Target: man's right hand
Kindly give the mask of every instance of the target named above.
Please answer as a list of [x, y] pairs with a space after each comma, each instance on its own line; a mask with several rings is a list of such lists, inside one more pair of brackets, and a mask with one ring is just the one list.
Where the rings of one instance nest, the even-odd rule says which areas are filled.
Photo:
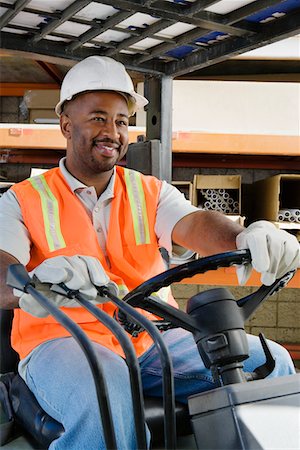
[[[93, 257], [76, 255], [70, 257], [64, 256], [60, 256], [48, 259], [44, 261], [29, 274], [32, 278], [37, 289], [59, 307], [63, 306], [68, 307], [80, 307], [77, 301], [56, 293], [50, 290], [51, 285], [55, 284], [64, 283], [70, 290], [78, 290], [85, 298], [93, 303], [98, 304], [109, 300], [105, 297], [99, 297], [95, 286], [106, 286], [114, 295], [118, 295], [118, 288], [116, 284], [110, 280], [98, 259]], [[20, 297], [19, 304], [20, 308], [34, 316], [39, 317], [47, 317], [49, 314], [31, 295], [14, 289], [14, 295]]]

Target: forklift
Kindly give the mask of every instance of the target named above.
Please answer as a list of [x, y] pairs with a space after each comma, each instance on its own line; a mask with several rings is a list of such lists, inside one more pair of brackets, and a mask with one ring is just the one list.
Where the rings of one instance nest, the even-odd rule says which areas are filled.
[[[264, 336], [259, 336], [267, 360], [252, 373], [244, 373], [243, 363], [249, 356], [248, 346], [244, 323], [268, 297], [285, 287], [295, 273], [289, 272], [269, 286], [262, 285], [256, 292], [237, 300], [227, 288], [214, 288], [193, 296], [187, 303], [186, 312], [177, 309], [161, 301], [154, 293], [161, 288], [195, 275], [220, 268], [250, 263], [251, 258], [249, 250], [238, 250], [197, 259], [167, 270], [145, 282], [130, 292], [122, 299], [115, 296], [105, 287], [97, 287], [100, 296], [106, 296], [117, 307], [114, 319], [85, 299], [78, 291], [71, 291], [63, 284], [51, 286], [52, 290], [74, 299], [111, 330], [123, 348], [130, 376], [138, 449], [146, 448], [145, 423], [149, 427], [152, 436], [151, 449], [245, 450], [276, 449], [299, 449], [300, 439], [299, 409], [300, 403], [300, 374], [268, 379], [275, 363]], [[5, 449], [45, 449], [64, 432], [63, 426], [44, 412], [23, 380], [17, 373], [17, 356], [9, 345], [11, 323], [13, 312], [1, 310], [1, 363], [2, 371], [0, 384], [2, 415], [7, 419], [1, 422], [1, 447]], [[210, 369], [217, 387], [210, 391], [190, 396], [186, 406], [175, 401], [171, 359], [167, 348], [161, 338], [161, 331], [180, 327], [192, 333], [205, 366]], [[8, 267], [7, 284], [30, 294], [59, 322], [65, 327], [78, 343], [89, 363], [95, 383], [101, 419], [104, 426], [106, 449], [117, 449], [111, 411], [100, 363], [96, 358], [90, 341], [82, 330], [44, 295], [36, 289], [24, 266], [18, 264]], [[127, 334], [135, 336], [142, 331], [148, 332], [159, 351], [163, 374], [163, 398], [144, 398], [142, 388], [138, 362]], [[159, 319], [152, 322], [139, 313], [136, 308], [140, 308], [156, 315]], [[25, 437], [28, 447], [12, 446]]]

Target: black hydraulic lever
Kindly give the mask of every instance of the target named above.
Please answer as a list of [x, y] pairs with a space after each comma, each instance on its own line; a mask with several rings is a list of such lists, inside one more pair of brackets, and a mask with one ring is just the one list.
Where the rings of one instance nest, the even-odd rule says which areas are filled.
[[259, 337], [266, 359], [265, 363], [255, 369], [253, 373], [249, 373], [249, 376], [251, 376], [253, 380], [262, 379], [266, 378], [269, 374], [271, 374], [275, 367], [275, 360], [272, 354], [264, 335], [261, 333], [259, 333]]
[[270, 286], [263, 285], [255, 292], [237, 301], [238, 306], [242, 308], [244, 320], [245, 321], [249, 318], [267, 297], [272, 295], [287, 285], [287, 284], [295, 274], [295, 270], [289, 272], [280, 278], [275, 280]]
[[84, 297], [79, 291], [71, 290], [63, 283], [58, 284], [60, 285], [52, 285], [50, 290], [73, 299], [76, 299], [80, 305], [87, 310], [110, 330], [116, 337], [121, 345], [126, 357], [126, 362], [130, 374], [130, 378], [133, 406], [137, 440], [137, 448], [142, 449], [147, 449], [145, 426], [145, 421], [144, 404], [141, 379], [139, 365], [132, 342], [130, 340], [122, 327], [111, 317], [102, 310], [98, 308]]
[[94, 379], [100, 414], [102, 422], [105, 442], [107, 449], [115, 449], [117, 448], [110, 406], [108, 399], [106, 381], [101, 366], [94, 349], [92, 343], [79, 326], [74, 322], [45, 296], [35, 289], [34, 283], [28, 274], [25, 268], [22, 264], [9, 265], [7, 276], [7, 285], [32, 295], [33, 298], [46, 310], [69, 332], [79, 345], [83, 352], [88, 362]]
[[164, 411], [165, 415], [164, 419], [165, 441], [165, 449], [176, 449], [176, 427], [175, 404], [174, 387], [173, 368], [169, 352], [159, 332], [154, 324], [130, 305], [111, 293], [107, 287], [99, 287], [95, 286], [101, 296], [106, 296], [122, 311], [130, 317], [134, 321], [138, 323], [145, 330], [149, 333], [158, 351], [160, 358], [162, 367], [163, 379], [163, 395]]

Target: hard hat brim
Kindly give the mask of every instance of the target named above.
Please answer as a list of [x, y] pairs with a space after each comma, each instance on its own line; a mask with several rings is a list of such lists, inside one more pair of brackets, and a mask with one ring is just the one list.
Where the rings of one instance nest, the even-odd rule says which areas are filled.
[[[130, 115], [134, 115], [137, 111], [143, 109], [149, 102], [145, 97], [135, 92], [134, 91], [129, 93], [127, 92], [122, 92], [110, 89], [106, 89], [100, 88], [102, 89], [93, 89], [88, 91], [84, 91], [80, 93], [76, 93], [76, 98], [77, 96], [78, 95], [86, 93], [84, 92], [99, 91], [97, 92], [105, 91], [118, 92], [126, 97], [133, 100], [130, 103], [130, 108], [129, 113]], [[63, 101], [58, 102], [55, 108], [55, 111], [58, 117], [60, 116], [62, 112], [62, 108], [63, 104], [67, 101], [71, 101], [74, 96], [70, 98], [62, 100]]]

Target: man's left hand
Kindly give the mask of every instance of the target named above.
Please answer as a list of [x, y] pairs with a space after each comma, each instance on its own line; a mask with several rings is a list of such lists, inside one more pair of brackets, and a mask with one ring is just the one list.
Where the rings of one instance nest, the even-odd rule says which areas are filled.
[[257, 221], [250, 225], [237, 236], [236, 243], [238, 249], [249, 249], [251, 254], [252, 261], [251, 265], [241, 266], [237, 267], [237, 273], [239, 284], [244, 285], [250, 276], [251, 272], [251, 266], [257, 271], [261, 273], [261, 280], [264, 285], [271, 285], [277, 279], [281, 277], [288, 272], [300, 268], [300, 245], [295, 236], [283, 230], [279, 230], [276, 226], [269, 222], [265, 221]]

